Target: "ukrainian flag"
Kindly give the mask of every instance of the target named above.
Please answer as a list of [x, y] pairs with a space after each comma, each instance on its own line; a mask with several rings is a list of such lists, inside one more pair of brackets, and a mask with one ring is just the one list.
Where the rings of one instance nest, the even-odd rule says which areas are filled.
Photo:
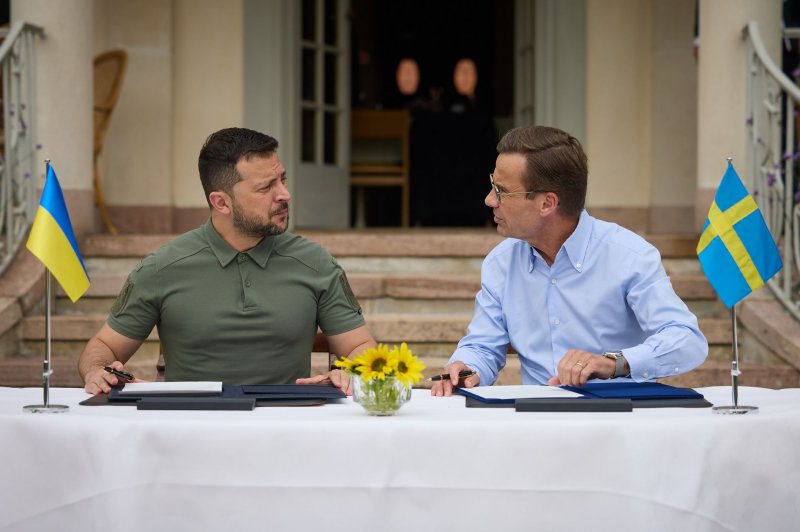
[[36, 256], [55, 277], [72, 301], [76, 302], [87, 290], [90, 283], [73, 231], [60, 184], [52, 167], [48, 164], [47, 177], [37, 213], [26, 244], [31, 253]]
[[757, 290], [783, 267], [780, 254], [757, 204], [741, 182], [730, 161], [710, 209], [697, 249], [697, 255], [706, 276], [724, 304], [730, 308], [752, 292]]

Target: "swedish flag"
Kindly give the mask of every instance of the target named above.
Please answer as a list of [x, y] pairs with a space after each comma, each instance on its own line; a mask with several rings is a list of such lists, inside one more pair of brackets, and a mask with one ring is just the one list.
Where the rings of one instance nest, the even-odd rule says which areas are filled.
[[710, 209], [697, 249], [697, 255], [706, 276], [724, 304], [730, 308], [752, 292], [757, 290], [783, 267], [780, 254], [757, 204], [744, 187], [731, 163], [729, 163]]
[[60, 184], [52, 167], [48, 165], [47, 176], [39, 207], [27, 241], [26, 246], [51, 272], [73, 302], [77, 301], [87, 290], [90, 283], [74, 234]]

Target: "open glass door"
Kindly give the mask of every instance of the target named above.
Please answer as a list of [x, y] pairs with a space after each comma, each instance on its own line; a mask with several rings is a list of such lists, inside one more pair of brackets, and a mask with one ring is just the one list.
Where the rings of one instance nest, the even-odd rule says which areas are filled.
[[302, 0], [300, 20], [300, 82], [298, 88], [300, 92], [299, 126], [300, 132], [299, 167], [295, 180], [295, 222], [298, 227], [343, 228], [348, 226], [349, 218], [349, 75], [349, 32], [347, 16], [349, 0]]

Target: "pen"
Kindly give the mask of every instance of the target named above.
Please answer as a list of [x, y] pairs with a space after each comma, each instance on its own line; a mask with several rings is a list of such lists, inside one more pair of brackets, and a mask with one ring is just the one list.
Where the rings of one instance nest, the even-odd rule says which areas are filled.
[[[467, 378], [475, 375], [475, 371], [471, 370], [461, 370], [458, 375], [459, 379]], [[449, 374], [439, 374], [441, 375], [436, 375], [427, 379], [430, 381], [439, 381], [451, 379]]]
[[130, 381], [134, 381], [134, 376], [131, 374], [125, 373], [108, 366], [104, 366], [104, 370], [118, 377], [126, 379]]

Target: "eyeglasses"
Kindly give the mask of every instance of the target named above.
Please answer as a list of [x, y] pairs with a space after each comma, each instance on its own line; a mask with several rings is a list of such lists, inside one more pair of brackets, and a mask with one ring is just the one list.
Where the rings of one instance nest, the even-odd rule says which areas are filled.
[[494, 182], [493, 177], [493, 173], [490, 173], [489, 175], [491, 186], [496, 195], [497, 201], [499, 205], [502, 201], [502, 198], [507, 196], [522, 195], [534, 194], [548, 191], [536, 189], [531, 191], [509, 192], [502, 192]]

